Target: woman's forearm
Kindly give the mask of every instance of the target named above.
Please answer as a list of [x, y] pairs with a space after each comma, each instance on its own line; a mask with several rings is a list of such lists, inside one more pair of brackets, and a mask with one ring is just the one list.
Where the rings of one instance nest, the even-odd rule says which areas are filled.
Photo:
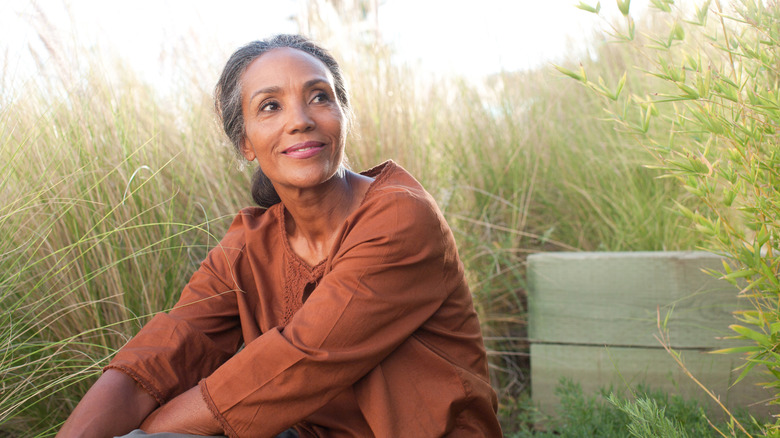
[[203, 398], [199, 387], [196, 386], [176, 397], [152, 413], [143, 424], [141, 428], [147, 433], [168, 432], [202, 435], [215, 435], [223, 433], [223, 429], [206, 404]]
[[158, 405], [155, 399], [135, 382], [132, 378], [120, 371], [109, 368], [98, 380], [81, 400], [57, 435], [57, 438], [69, 438], [73, 437], [88, 438], [101, 438], [118, 436], [126, 434], [139, 427], [144, 420]]

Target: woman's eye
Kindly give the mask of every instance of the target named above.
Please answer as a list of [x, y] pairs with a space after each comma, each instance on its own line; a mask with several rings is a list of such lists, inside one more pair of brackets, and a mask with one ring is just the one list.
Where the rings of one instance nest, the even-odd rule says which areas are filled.
[[312, 101], [314, 103], [319, 103], [326, 102], [330, 101], [330, 98], [328, 94], [324, 92], [320, 92], [315, 95]]
[[275, 111], [279, 109], [279, 107], [278, 103], [274, 102], [266, 102], [260, 106], [260, 111], [262, 112]]

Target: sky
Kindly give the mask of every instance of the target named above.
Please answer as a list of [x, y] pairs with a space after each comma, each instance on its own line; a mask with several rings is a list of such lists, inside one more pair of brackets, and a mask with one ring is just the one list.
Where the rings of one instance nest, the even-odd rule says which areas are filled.
[[[234, 49], [247, 42], [281, 32], [298, 32], [298, 26], [292, 17], [306, 12], [306, 0], [224, 0], [219, 2], [202, 0], [136, 0], [132, 2], [108, 0], [1, 0], [0, 5], [0, 52], [4, 76], [22, 77], [30, 71], [33, 64], [32, 50], [45, 60], [47, 52], [36, 29], [44, 29], [50, 44], [72, 43], [117, 55], [128, 61], [146, 79], [164, 88], [166, 79], [165, 66], [171, 55], [185, 49], [188, 41], [213, 51], [221, 63]], [[370, 14], [368, 21], [376, 34], [393, 48], [397, 59], [418, 66], [422, 71], [436, 75], [453, 73], [475, 79], [494, 72], [525, 69], [560, 60], [563, 56], [584, 52], [595, 28], [604, 24], [596, 16], [576, 8], [580, 0], [363, 0], [370, 5], [378, 5], [378, 13]], [[602, 16], [615, 18], [619, 14], [614, 0], [606, 0], [602, 2]], [[647, 8], [647, 0], [632, 0], [631, 12], [634, 17], [641, 16]], [[333, 31], [338, 33], [340, 26], [334, 20]], [[584, 0], [585, 4], [595, 4], [597, 0]]]

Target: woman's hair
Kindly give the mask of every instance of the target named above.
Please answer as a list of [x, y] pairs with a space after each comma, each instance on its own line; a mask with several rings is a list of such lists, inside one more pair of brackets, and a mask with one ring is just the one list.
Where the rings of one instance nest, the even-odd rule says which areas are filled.
[[[348, 122], [352, 119], [348, 92], [338, 63], [328, 51], [301, 35], [282, 34], [263, 40], [253, 41], [238, 49], [228, 60], [216, 85], [214, 95], [216, 113], [221, 121], [225, 132], [239, 155], [241, 154], [241, 142], [245, 134], [242, 106], [242, 88], [241, 77], [251, 63], [260, 56], [273, 49], [280, 48], [293, 48], [313, 56], [325, 64], [333, 77], [336, 96]], [[258, 165], [253, 177], [252, 186], [252, 197], [257, 204], [266, 208], [281, 201], [270, 181]]]

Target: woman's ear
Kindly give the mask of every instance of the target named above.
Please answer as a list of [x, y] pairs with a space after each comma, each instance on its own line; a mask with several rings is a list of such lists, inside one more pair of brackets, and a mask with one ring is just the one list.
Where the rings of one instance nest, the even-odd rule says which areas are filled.
[[246, 135], [240, 141], [240, 149], [242, 154], [247, 161], [251, 161], [255, 160], [256, 156], [253, 148], [248, 144], [246, 140]]

